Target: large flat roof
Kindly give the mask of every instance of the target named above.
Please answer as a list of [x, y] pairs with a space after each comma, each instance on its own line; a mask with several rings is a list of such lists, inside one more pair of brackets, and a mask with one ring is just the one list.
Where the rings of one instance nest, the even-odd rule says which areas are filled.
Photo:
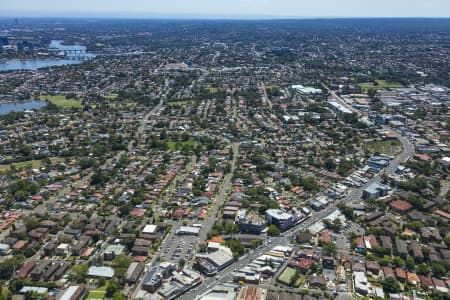
[[114, 269], [110, 268], [112, 267], [103, 266], [99, 267], [95, 266], [91, 266], [88, 271], [88, 276], [100, 277], [111, 278], [114, 276]]
[[199, 233], [201, 228], [200, 227], [186, 226], [181, 226], [178, 230], [177, 232], [184, 232], [188, 233], [197, 234]]

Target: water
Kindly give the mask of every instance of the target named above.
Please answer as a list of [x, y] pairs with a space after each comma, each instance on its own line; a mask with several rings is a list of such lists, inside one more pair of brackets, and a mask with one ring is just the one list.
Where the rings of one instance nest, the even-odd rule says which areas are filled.
[[42, 101], [32, 100], [34, 101], [20, 102], [0, 103], [0, 115], [4, 115], [9, 113], [13, 111], [17, 112], [34, 109], [39, 109], [47, 105], [46, 101]]
[[85, 46], [79, 45], [64, 45], [62, 44], [63, 42], [59, 40], [52, 40], [49, 46], [51, 48], [61, 50], [61, 51], [66, 50], [74, 50], [86, 52], [87, 48]]
[[36, 70], [41, 68], [57, 66], [76, 64], [78, 64], [82, 61], [78, 60], [62, 59], [36, 59], [22, 60], [14, 59], [3, 62], [0, 62], [0, 71], [24, 70]]
[[94, 55], [86, 52], [86, 47], [81, 45], [62, 45], [62, 41], [52, 40], [49, 46], [50, 49], [58, 50], [62, 51], [73, 50], [80, 51], [80, 52], [73, 54], [66, 55], [65, 58], [59, 59], [28, 59], [24, 60], [14, 59], [5, 61], [0, 63], [0, 71], [25, 70], [36, 70], [42, 68], [57, 66], [80, 64], [83, 60], [95, 57]]

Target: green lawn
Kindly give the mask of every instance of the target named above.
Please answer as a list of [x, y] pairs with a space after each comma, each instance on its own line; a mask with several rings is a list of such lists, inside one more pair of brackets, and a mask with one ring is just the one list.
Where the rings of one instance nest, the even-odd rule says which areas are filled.
[[90, 292], [86, 299], [89, 300], [103, 299], [105, 298], [106, 290], [106, 285], [103, 286], [97, 289], [90, 291]]
[[[136, 104], [135, 102], [123, 102], [125, 103], [120, 102], [116, 102], [114, 103], [110, 103], [104, 104], [111, 108], [122, 107], [128, 107], [132, 106]], [[95, 109], [100, 105], [94, 104], [92, 104], [89, 106]]]
[[400, 88], [405, 87], [401, 84], [396, 82], [389, 82], [385, 80], [377, 80], [375, 81], [379, 84], [377, 85], [372, 84], [374, 83], [361, 83], [360, 86], [364, 91], [368, 91], [370, 89], [379, 90], [389, 88]]
[[277, 86], [272, 86], [268, 85], [270, 86], [265, 86], [266, 90], [268, 91], [272, 91], [274, 89], [279, 89], [279, 87]]
[[[37, 169], [41, 168], [44, 164], [44, 160], [34, 160], [30, 161], [22, 162], [12, 164], [0, 165], [0, 174], [3, 174], [9, 171], [11, 167], [11, 165], [14, 165], [17, 170], [26, 169]], [[55, 158], [51, 158], [52, 163], [56, 162], [61, 159]]]
[[[280, 283], [287, 285], [291, 284], [290, 283], [291, 278], [295, 275], [296, 270], [295, 269], [291, 267], [287, 267], [277, 279]], [[304, 276], [300, 276], [296, 282], [295, 285], [297, 287], [301, 285], [305, 280]]]
[[220, 89], [213, 87], [208, 88], [204, 89], [211, 94], [214, 94], [218, 92], [219, 90]]
[[108, 99], [112, 99], [113, 100], [117, 98], [118, 98], [119, 94], [113, 93], [111, 94], [110, 94], [107, 96], [105, 97]]
[[190, 104], [194, 104], [196, 102], [193, 100], [184, 100], [180, 101], [173, 101], [167, 102], [168, 107], [169, 106], [186, 105]]
[[392, 155], [394, 156], [400, 154], [402, 150], [402, 146], [400, 142], [396, 139], [394, 140], [385, 140], [372, 142], [368, 143], [363, 146], [364, 151], [372, 154], [376, 152], [382, 154], [388, 155]]
[[180, 150], [184, 145], [188, 145], [192, 147], [192, 148], [196, 146], [196, 142], [194, 141], [177, 142], [173, 142], [169, 141], [167, 144], [169, 150]]
[[61, 108], [80, 108], [82, 107], [81, 102], [80, 100], [71, 99], [67, 99], [66, 96], [62, 95], [55, 96], [43, 95], [45, 96], [40, 96], [40, 100], [46, 100]]

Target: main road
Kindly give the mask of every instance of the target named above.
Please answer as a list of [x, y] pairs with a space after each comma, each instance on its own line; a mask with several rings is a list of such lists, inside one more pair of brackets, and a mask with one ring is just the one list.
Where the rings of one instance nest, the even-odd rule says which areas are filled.
[[[196, 290], [195, 295], [187, 294], [179, 298], [185, 300], [198, 299], [214, 285], [227, 282], [232, 281], [231, 272], [235, 269], [239, 269], [247, 265], [263, 253], [268, 251], [277, 245], [289, 245], [293, 237], [293, 233], [297, 231], [308, 229], [312, 225], [324, 219], [338, 209], [334, 205], [326, 208], [320, 211], [312, 213], [311, 217], [278, 236], [267, 239], [264, 244], [248, 253], [223, 270], [219, 272], [217, 276], [206, 278], [201, 286]], [[350, 203], [360, 200], [364, 189], [372, 183], [381, 181], [381, 175], [384, 173], [388, 175], [393, 174], [399, 165], [409, 159], [414, 153], [414, 147], [408, 139], [404, 137], [399, 133], [388, 127], [383, 128], [388, 130], [398, 138], [402, 145], [402, 152], [393, 159], [385, 170], [375, 176], [364, 185], [356, 189], [351, 190], [344, 199], [336, 201], [335, 204], [340, 203]]]

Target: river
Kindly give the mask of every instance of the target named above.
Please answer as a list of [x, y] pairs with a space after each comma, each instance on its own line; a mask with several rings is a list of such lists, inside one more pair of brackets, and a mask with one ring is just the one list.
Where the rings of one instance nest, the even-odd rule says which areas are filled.
[[22, 111], [34, 109], [39, 109], [47, 105], [46, 101], [42, 101], [32, 100], [34, 101], [18, 102], [0, 103], [0, 115], [4, 115], [9, 113], [13, 111], [19, 112]]
[[95, 55], [86, 52], [86, 47], [81, 45], [63, 45], [61, 41], [52, 40], [49, 46], [50, 49], [58, 50], [62, 51], [73, 50], [80, 51], [75, 54], [67, 54], [64, 58], [58, 59], [26, 59], [22, 60], [18, 59], [13, 59], [1, 62], [0, 63], [0, 71], [25, 70], [36, 70], [42, 68], [57, 66], [78, 64], [82, 62], [87, 59], [95, 57]]

